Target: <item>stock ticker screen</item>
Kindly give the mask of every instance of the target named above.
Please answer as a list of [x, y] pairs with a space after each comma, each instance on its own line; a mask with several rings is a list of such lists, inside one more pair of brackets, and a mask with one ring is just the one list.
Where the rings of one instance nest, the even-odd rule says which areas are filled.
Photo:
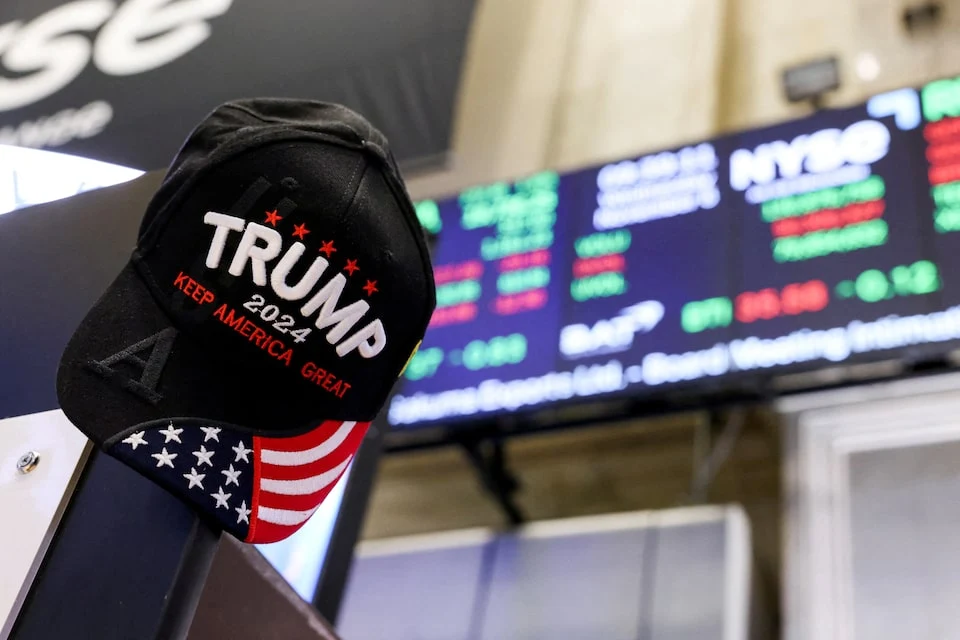
[[563, 174], [545, 172], [519, 180], [475, 187], [450, 198], [417, 203], [418, 214], [426, 227], [440, 235], [434, 259], [438, 305], [422, 347], [406, 369], [404, 385], [389, 406], [388, 420], [397, 428], [470, 420], [557, 403], [630, 394], [638, 396], [736, 374], [761, 376], [889, 355], [897, 350], [939, 348], [960, 335], [960, 78], [881, 94], [854, 108], [822, 111], [803, 119]]

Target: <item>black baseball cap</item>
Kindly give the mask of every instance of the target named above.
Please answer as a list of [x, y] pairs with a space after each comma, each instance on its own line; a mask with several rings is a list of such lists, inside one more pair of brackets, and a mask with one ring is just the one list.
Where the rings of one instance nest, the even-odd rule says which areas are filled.
[[218, 107], [190, 134], [145, 211], [136, 246], [128, 263], [83, 320], [62, 355], [57, 382], [58, 398], [67, 417], [102, 449], [187, 501], [199, 513], [246, 542], [271, 542], [287, 537], [305, 522], [343, 474], [390, 391], [419, 346], [435, 305], [434, 281], [425, 239], [396, 163], [382, 134], [357, 113], [338, 105], [313, 101], [263, 98], [234, 101]]

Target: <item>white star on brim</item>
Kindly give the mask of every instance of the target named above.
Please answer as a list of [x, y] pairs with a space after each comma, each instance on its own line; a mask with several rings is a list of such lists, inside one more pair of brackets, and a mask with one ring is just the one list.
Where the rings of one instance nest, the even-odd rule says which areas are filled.
[[239, 486], [238, 478], [241, 473], [241, 471], [234, 469], [233, 464], [230, 464], [229, 469], [221, 471], [221, 475], [222, 474], [226, 476], [226, 481], [225, 483], [227, 487], [232, 483]]
[[151, 454], [153, 458], [157, 459], [157, 467], [168, 466], [173, 469], [174, 467], [172, 460], [179, 455], [176, 453], [168, 453], [167, 449], [164, 447], [161, 453], [155, 454]]
[[175, 429], [172, 422], [171, 422], [166, 429], [158, 431], [165, 436], [165, 444], [170, 442], [172, 440], [178, 443], [182, 444], [179, 434], [183, 432], [183, 428]]
[[193, 455], [197, 457], [197, 466], [202, 466], [200, 465], [206, 464], [212, 467], [211, 459], [215, 452], [206, 450], [202, 444], [199, 451], [194, 451]]
[[204, 432], [205, 436], [203, 442], [205, 442], [212, 439], [218, 442], [220, 441], [218, 435], [222, 429], [211, 427], [199, 427]]
[[193, 487], [197, 486], [203, 489], [202, 481], [205, 477], [205, 474], [198, 474], [195, 468], [191, 468], [189, 473], [183, 475], [183, 477], [189, 481], [188, 489], [192, 489]]
[[216, 508], [229, 508], [228, 501], [232, 494], [223, 492], [223, 487], [221, 486], [216, 493], [209, 494], [216, 500]]
[[249, 463], [249, 459], [246, 457], [254, 450], [245, 448], [244, 444], [242, 441], [238, 443], [239, 444], [231, 449], [236, 453], [236, 457], [234, 462], [238, 462], [242, 459], [243, 461]]
[[247, 508], [245, 500], [241, 502], [241, 506], [234, 509], [238, 513], [238, 517], [237, 524], [240, 524], [241, 522], [249, 524], [249, 515], [251, 514], [251, 510]]
[[132, 434], [121, 442], [131, 445], [132, 449], [136, 450], [139, 445], [148, 445], [148, 443], [144, 437], [144, 431], [140, 431]]

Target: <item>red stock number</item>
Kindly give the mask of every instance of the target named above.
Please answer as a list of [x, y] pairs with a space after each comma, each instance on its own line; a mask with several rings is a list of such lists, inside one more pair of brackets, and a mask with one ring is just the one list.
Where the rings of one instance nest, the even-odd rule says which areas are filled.
[[746, 324], [760, 320], [767, 320], [784, 315], [797, 315], [802, 313], [821, 311], [829, 302], [829, 292], [825, 283], [820, 280], [812, 280], [807, 282], [790, 284], [780, 290], [769, 288], [753, 292], [744, 292], [736, 297], [734, 306], [736, 319]]

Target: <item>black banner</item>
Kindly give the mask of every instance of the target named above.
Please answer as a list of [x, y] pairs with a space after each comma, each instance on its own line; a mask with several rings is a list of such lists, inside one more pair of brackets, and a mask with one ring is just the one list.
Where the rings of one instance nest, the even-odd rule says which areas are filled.
[[401, 163], [424, 162], [447, 151], [465, 43], [474, 0], [281, 0], [274, 2], [235, 0], [8, 0], [0, 12], [0, 144], [47, 148], [148, 170], [165, 167], [193, 125], [215, 106], [233, 98], [261, 96], [310, 98], [342, 103], [360, 112], [386, 133]]

